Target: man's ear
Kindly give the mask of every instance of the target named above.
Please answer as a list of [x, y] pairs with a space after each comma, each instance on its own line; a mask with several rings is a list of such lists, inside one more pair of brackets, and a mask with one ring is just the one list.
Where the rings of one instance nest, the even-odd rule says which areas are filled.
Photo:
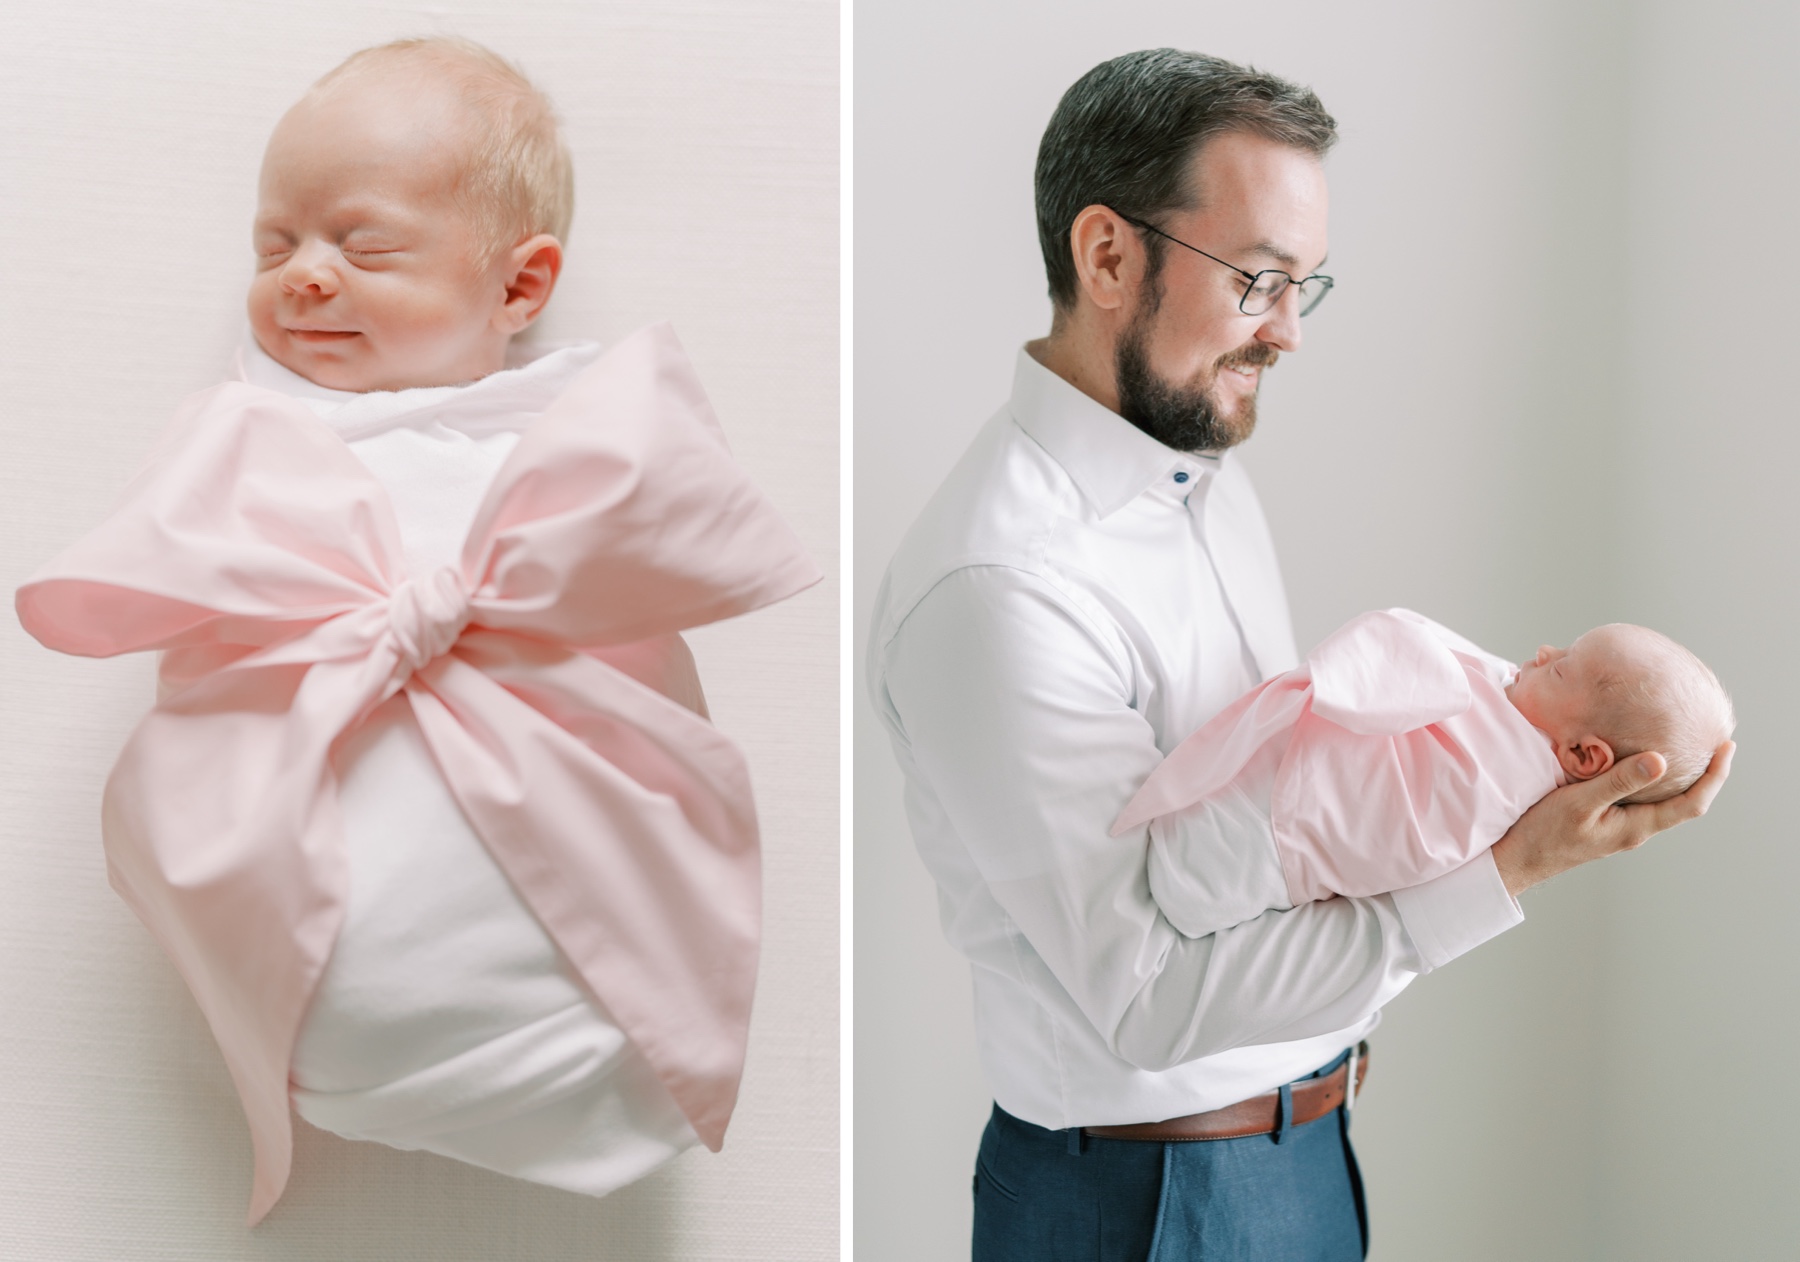
[[1076, 217], [1070, 230], [1070, 247], [1080, 290], [1087, 300], [1102, 310], [1117, 311], [1127, 307], [1146, 273], [1147, 252], [1137, 230], [1107, 206], [1096, 204], [1084, 208]]
[[1615, 761], [1614, 752], [1608, 743], [1591, 735], [1558, 747], [1558, 755], [1565, 771], [1573, 780], [1588, 780], [1611, 769]]
[[537, 234], [512, 247], [506, 254], [502, 279], [505, 285], [504, 300], [495, 317], [496, 326], [509, 335], [520, 332], [536, 319], [552, 294], [563, 263], [563, 248], [556, 238], [547, 234]]

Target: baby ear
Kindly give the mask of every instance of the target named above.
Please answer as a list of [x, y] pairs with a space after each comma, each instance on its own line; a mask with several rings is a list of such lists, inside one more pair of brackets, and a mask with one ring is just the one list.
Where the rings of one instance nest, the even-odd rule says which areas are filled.
[[1608, 743], [1592, 735], [1558, 748], [1558, 755], [1566, 773], [1574, 780], [1586, 780], [1602, 774], [1611, 769], [1615, 761], [1614, 752]]
[[505, 255], [505, 297], [495, 321], [508, 335], [520, 332], [537, 318], [553, 292], [563, 263], [563, 252], [559, 240], [547, 234], [537, 234], [512, 247]]

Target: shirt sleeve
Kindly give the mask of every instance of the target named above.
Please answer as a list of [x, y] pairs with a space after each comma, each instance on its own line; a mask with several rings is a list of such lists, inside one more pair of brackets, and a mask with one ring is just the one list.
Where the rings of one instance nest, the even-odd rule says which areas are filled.
[[1183, 936], [1164, 916], [1151, 895], [1146, 868], [1147, 831], [1110, 838], [1108, 825], [1161, 757], [1149, 724], [1135, 707], [1132, 647], [1106, 620], [1034, 573], [1001, 566], [976, 566], [952, 572], [918, 602], [882, 648], [879, 697], [950, 831], [1009, 918], [1117, 1056], [1142, 1069], [1159, 1070], [1238, 1046], [1292, 1040], [1343, 1029], [1364, 1019], [1413, 979], [1522, 919], [1487, 856], [1402, 895], [1334, 899], [1261, 915], [1201, 937]]

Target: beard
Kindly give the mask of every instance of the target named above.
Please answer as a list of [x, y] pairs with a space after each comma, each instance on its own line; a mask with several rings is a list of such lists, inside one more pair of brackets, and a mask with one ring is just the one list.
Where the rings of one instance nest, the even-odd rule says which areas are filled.
[[1148, 364], [1147, 343], [1159, 302], [1152, 301], [1135, 316], [1120, 339], [1114, 359], [1120, 415], [1163, 445], [1184, 452], [1227, 449], [1249, 438], [1256, 424], [1256, 393], [1245, 397], [1234, 412], [1224, 413], [1212, 391], [1221, 372], [1237, 366], [1265, 368], [1277, 362], [1279, 352], [1265, 343], [1253, 342], [1221, 357], [1199, 383], [1179, 384], [1158, 375]]

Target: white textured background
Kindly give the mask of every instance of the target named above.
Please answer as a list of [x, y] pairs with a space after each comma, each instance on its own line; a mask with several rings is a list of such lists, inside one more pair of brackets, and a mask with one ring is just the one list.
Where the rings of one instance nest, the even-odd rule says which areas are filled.
[[269, 128], [311, 80], [356, 48], [403, 35], [454, 30], [518, 59], [560, 106], [575, 155], [579, 196], [567, 270], [540, 333], [611, 340], [652, 319], [672, 318], [705, 380], [739, 457], [784, 509], [831, 580], [783, 606], [693, 636], [717, 724], [747, 748], [766, 832], [766, 944], [742, 1102], [722, 1155], [693, 1152], [644, 1182], [601, 1201], [527, 1185], [436, 1157], [347, 1142], [299, 1125], [296, 1169], [284, 1201], [254, 1234], [242, 1226], [250, 1171], [247, 1131], [213, 1043], [177, 976], [105, 883], [97, 826], [99, 789], [113, 756], [151, 695], [150, 662], [62, 659], [29, 641], [9, 615], [0, 618], [0, 1253], [4, 1262], [199, 1260], [806, 1260], [838, 1255], [837, 633], [838, 15], [835, 0], [538, 0], [404, 4], [3, 0], [0, 12], [0, 575], [6, 592], [100, 517], [181, 396], [218, 380], [240, 335], [256, 171]]
[[[1031, 168], [1041, 130], [1063, 89], [1100, 59], [1167, 44], [1245, 60], [1314, 86], [1343, 128], [1331, 173], [1333, 294], [1265, 385], [1261, 427], [1245, 454], [1273, 522], [1303, 647], [1361, 609], [1407, 604], [1515, 657], [1609, 619], [1657, 625], [1707, 658], [1739, 701], [1741, 750], [1733, 780], [1708, 819], [1525, 896], [1527, 923], [1415, 986], [1389, 1007], [1355, 1129], [1370, 1195], [1377, 1262], [1764, 1259], [1800, 1257], [1800, 1103], [1783, 1087], [1800, 1034], [1800, 865], [1790, 767], [1800, 760], [1800, 494], [1794, 490], [1800, 434], [1792, 367], [1800, 322], [1788, 260], [1800, 215], [1800, 8], [1789, 0], [1266, 0], [1127, 0], [1104, 6], [1065, 0], [862, 4], [856, 26], [856, 599], [859, 653], [877, 580], [905, 527], [977, 427], [1006, 396], [1016, 347], [1049, 325], [1031, 209]], [[970, 1031], [967, 968], [940, 939], [931, 884], [912, 850], [885, 735], [860, 696], [856, 714], [856, 1230], [859, 1262], [965, 1257], [974, 1146], [988, 1106]]]

